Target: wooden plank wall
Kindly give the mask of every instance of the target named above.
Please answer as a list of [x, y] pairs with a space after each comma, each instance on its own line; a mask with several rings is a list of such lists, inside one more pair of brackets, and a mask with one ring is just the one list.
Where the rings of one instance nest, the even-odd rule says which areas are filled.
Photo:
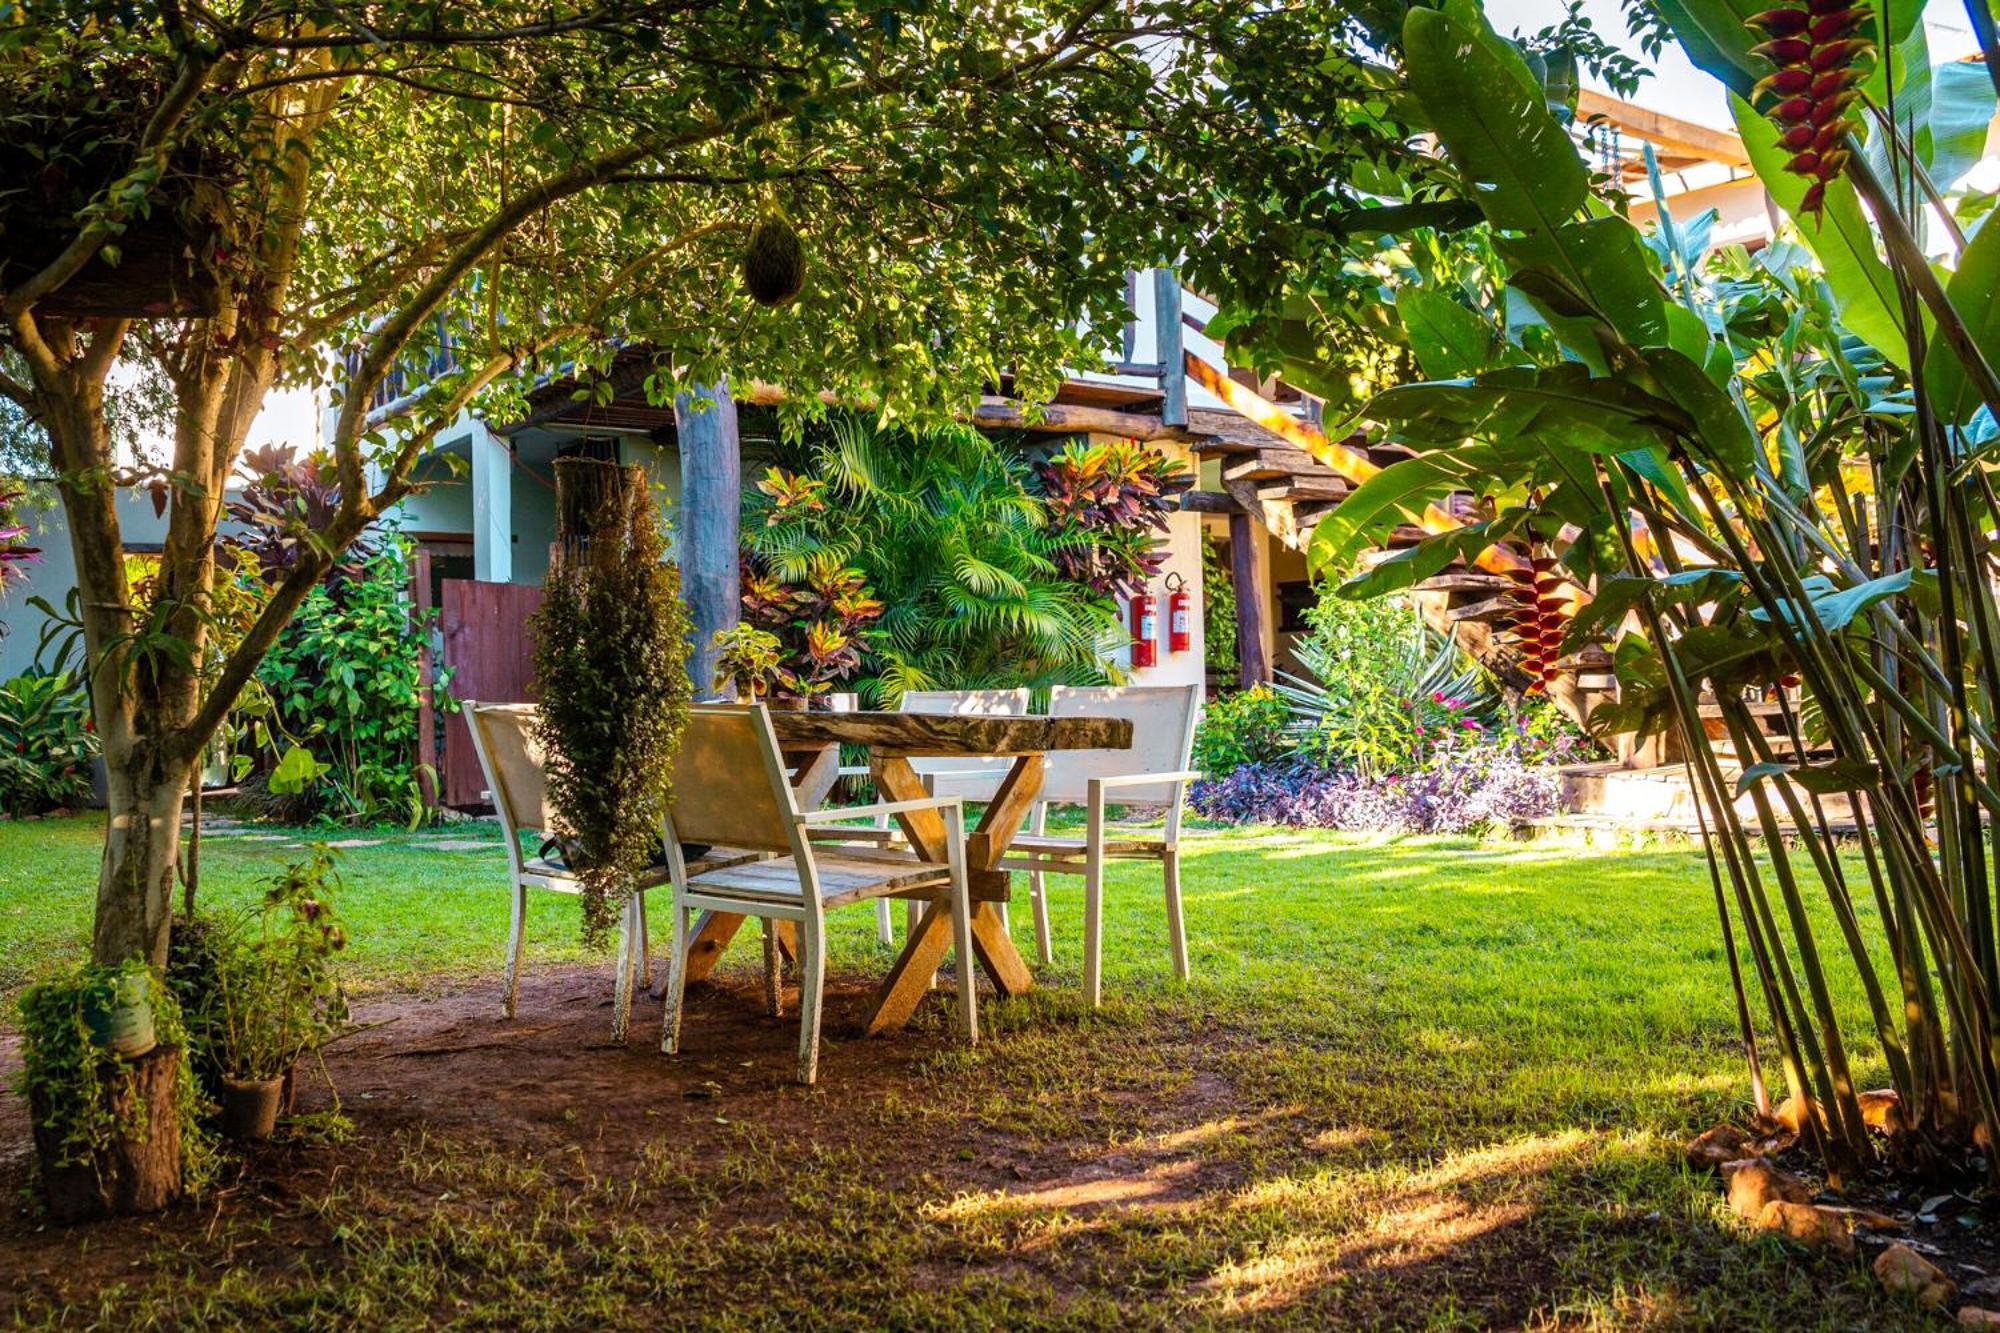
[[[533, 687], [533, 641], [526, 621], [540, 605], [542, 593], [538, 586], [449, 579], [442, 582], [440, 625], [444, 665], [453, 671], [448, 689], [453, 698], [487, 703], [532, 702], [537, 697]], [[486, 785], [464, 719], [455, 713], [446, 719], [443, 771], [444, 804], [464, 809], [487, 803], [481, 797]]]

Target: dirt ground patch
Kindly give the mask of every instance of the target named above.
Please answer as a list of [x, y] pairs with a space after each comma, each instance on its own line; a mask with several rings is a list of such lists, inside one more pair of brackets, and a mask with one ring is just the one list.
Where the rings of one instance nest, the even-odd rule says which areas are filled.
[[[130, 1289], [175, 1288], [160, 1307], [176, 1323], [203, 1282], [278, 1290], [362, 1265], [359, 1286], [383, 1280], [355, 1240], [357, 1218], [404, 1230], [440, 1229], [447, 1249], [477, 1235], [535, 1244], [552, 1206], [571, 1229], [551, 1253], [635, 1252], [634, 1236], [710, 1235], [785, 1274], [787, 1223], [823, 1227], [849, 1215], [847, 1245], [885, 1285], [826, 1297], [889, 1318], [892, 1282], [909, 1293], [979, 1292], [1039, 1323], [1162, 1322], [1167, 1310], [1235, 1300], [1244, 1284], [1264, 1285], [1232, 1250], [1196, 1271], [1145, 1274], [1133, 1290], [1125, 1254], [1224, 1206], [1249, 1175], [1235, 1147], [1280, 1140], [1305, 1158], [1367, 1137], [1296, 1124], [1298, 1107], [1245, 1113], [1239, 1089], [1212, 1068], [1138, 1084], [1107, 1057], [1102, 1077], [1012, 1080], [1004, 1030], [971, 1081], [942, 996], [904, 1034], [865, 1040], [859, 1026], [869, 993], [858, 981], [831, 986], [819, 1086], [795, 1086], [796, 1019], [764, 1016], [757, 983], [743, 968], [690, 990], [684, 1055], [666, 1058], [656, 1049], [660, 1005], [641, 996], [628, 1043], [610, 1043], [607, 969], [571, 966], [527, 978], [516, 1021], [500, 1020], [495, 985], [435, 984], [358, 1003], [360, 1031], [327, 1054], [351, 1134], [296, 1133], [231, 1160], [211, 1194], [156, 1217], [66, 1229], [41, 1222], [21, 1194], [28, 1175], [26, 1108], [18, 1098], [0, 1099], [0, 1184], [16, 1202], [0, 1220], [0, 1322], [112, 1312]], [[1438, 1270], [1479, 1286], [1486, 1315], [1518, 1319], [1535, 1305], [1535, 1272], [1500, 1226], [1476, 1256], [1456, 1252]], [[428, 1297], [382, 1323], [468, 1322], [464, 1294]], [[992, 1098], [1038, 1106], [1036, 1128], [1019, 1133]], [[327, 1087], [312, 1079], [300, 1094], [302, 1114], [332, 1109]], [[739, 1293], [760, 1281], [740, 1260], [714, 1281]], [[1039, 1063], [1051, 1037], [1038, 1030], [1018, 1053]], [[681, 1270], [671, 1278], [624, 1273], [635, 1284], [705, 1280]], [[0, 1044], [0, 1072], [19, 1068], [13, 1041]]]

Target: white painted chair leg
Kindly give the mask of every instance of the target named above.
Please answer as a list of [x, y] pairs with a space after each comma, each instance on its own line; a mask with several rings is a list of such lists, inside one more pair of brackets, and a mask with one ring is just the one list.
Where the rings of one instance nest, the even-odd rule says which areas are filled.
[[[1028, 878], [1030, 898], [1036, 936], [1039, 961], [1044, 965], [1053, 964], [1052, 932], [1047, 897], [1046, 877], [1041, 871], [1031, 871]], [[1038, 836], [1045, 832], [1047, 815], [1047, 802], [1038, 802], [1034, 808], [1031, 825], [1031, 833]]]
[[799, 1082], [810, 1086], [816, 1081], [823, 985], [826, 959], [826, 945], [823, 937], [810, 922], [800, 924], [798, 949], [801, 1027], [799, 1057]]
[[1101, 971], [1104, 859], [1102, 846], [1104, 810], [1102, 792], [1094, 789], [1091, 793], [1088, 808], [1084, 917], [1084, 952], [1083, 981], [1086, 1003], [1093, 1009], [1101, 1004]]
[[687, 966], [687, 947], [689, 932], [688, 912], [678, 905], [670, 906], [671, 935], [661, 1048], [664, 1053], [673, 1054], [678, 1052]]
[[637, 904], [637, 937], [639, 976], [638, 984], [650, 991], [652, 984], [652, 975], [650, 951], [649, 924], [645, 894], [635, 895]]
[[1182, 981], [1189, 981], [1190, 973], [1184, 925], [1178, 852], [1176, 848], [1163, 851], [1165, 903], [1173, 963], [1176, 976]]
[[513, 895], [506, 963], [504, 1007], [505, 1016], [511, 1020], [516, 1014], [523, 951], [526, 902], [526, 886], [517, 881], [513, 884]]
[[[876, 902], [877, 931], [880, 942], [886, 945], [893, 944], [894, 938], [890, 901], [886, 898], [878, 898]], [[889, 828], [890, 817], [886, 815], [877, 815], [874, 820], [874, 827], [878, 830], [885, 831]]]
[[620, 917], [612, 1031], [612, 1042], [621, 1043], [625, 1040], [629, 1025], [637, 929], [637, 894], [632, 894], [626, 901]]
[[951, 880], [951, 903], [954, 957], [958, 994], [958, 1010], [962, 1030], [969, 1044], [976, 1045], [978, 1039], [977, 994], [979, 968], [973, 954], [972, 917], [973, 906], [969, 893], [969, 882], [965, 864], [961, 822], [957, 836], [952, 838], [947, 849]]
[[781, 959], [777, 923], [771, 918], [761, 918], [765, 993], [767, 1014], [775, 1018], [782, 1015], [782, 990]]

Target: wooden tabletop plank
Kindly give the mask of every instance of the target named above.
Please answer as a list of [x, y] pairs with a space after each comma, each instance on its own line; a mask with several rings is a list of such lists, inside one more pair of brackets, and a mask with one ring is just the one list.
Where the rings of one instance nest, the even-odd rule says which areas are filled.
[[889, 712], [816, 712], [774, 711], [769, 715], [779, 742], [788, 746], [830, 742], [865, 745], [878, 754], [911, 756], [1012, 755], [1068, 750], [1129, 749], [1132, 743], [1132, 722], [1125, 718], [1016, 716]]

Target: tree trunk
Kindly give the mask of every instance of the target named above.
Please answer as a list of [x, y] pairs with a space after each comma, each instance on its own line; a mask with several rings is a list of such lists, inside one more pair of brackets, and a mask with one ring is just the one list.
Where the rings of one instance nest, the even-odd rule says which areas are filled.
[[122, 1135], [86, 1161], [57, 1165], [63, 1150], [56, 1134], [45, 1127], [53, 1113], [39, 1092], [31, 1098], [33, 1137], [43, 1165], [42, 1188], [52, 1216], [66, 1224], [116, 1215], [156, 1212], [173, 1202], [182, 1192], [180, 1123], [173, 1105], [181, 1050], [163, 1045], [130, 1064], [128, 1069], [106, 1075], [99, 1093], [122, 1126], [143, 1122], [144, 1133]]
[[106, 837], [101, 867], [92, 951], [96, 962], [111, 964], [139, 956], [160, 969], [166, 962], [183, 810], [192, 771], [183, 763], [166, 764], [134, 754], [123, 763], [106, 760], [108, 793]]

